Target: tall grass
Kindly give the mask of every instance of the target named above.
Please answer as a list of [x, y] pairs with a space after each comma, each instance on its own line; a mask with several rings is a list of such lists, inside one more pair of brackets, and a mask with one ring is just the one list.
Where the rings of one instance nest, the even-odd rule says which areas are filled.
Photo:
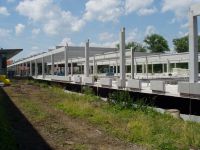
[[[198, 149], [196, 148], [200, 148], [200, 124], [191, 122], [187, 122], [173, 118], [170, 116], [165, 114], [161, 114], [147, 107], [134, 107], [134, 109], [131, 107], [121, 107], [124, 106], [123, 100], [118, 103], [110, 104], [102, 101], [98, 98], [91, 94], [87, 95], [81, 95], [69, 93], [65, 93], [62, 89], [54, 87], [49, 90], [49, 99], [52, 99], [53, 106], [57, 109], [61, 110], [68, 115], [79, 118], [85, 119], [91, 123], [99, 127], [103, 130], [117, 137], [126, 141], [135, 143], [143, 146], [149, 149], [167, 149], [171, 150], [176, 149], [185, 149], [187, 150], [192, 147]], [[125, 93], [126, 97], [128, 97]]]

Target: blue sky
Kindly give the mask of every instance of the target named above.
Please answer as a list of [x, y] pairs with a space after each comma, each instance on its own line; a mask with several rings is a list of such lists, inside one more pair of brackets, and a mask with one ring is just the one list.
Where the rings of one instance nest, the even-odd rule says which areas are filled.
[[139, 0], [0, 0], [0, 47], [5, 48], [24, 48], [23, 52], [14, 59], [16, 59], [27, 56], [47, 50], [56, 46], [65, 44], [66, 42], [70, 45], [84, 45], [85, 41], [89, 38], [92, 46], [102, 46], [113, 47], [118, 41], [120, 28], [126, 27], [126, 41], [136, 41], [142, 43], [145, 36], [154, 33], [162, 34], [168, 41], [171, 49], [173, 49], [172, 40], [185, 35], [188, 33], [188, 17], [187, 17], [189, 6], [200, 1], [200, 0]]

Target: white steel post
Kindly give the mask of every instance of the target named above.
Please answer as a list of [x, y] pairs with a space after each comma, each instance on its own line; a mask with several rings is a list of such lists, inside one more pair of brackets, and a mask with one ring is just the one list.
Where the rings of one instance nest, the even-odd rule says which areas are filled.
[[189, 82], [192, 83], [198, 82], [198, 31], [197, 20], [197, 16], [193, 16], [192, 10], [190, 13], [189, 20], [189, 67], [190, 73], [189, 78]]
[[134, 70], [136, 71], [134, 71], [137, 76], [137, 63], [135, 61], [135, 65]]
[[97, 74], [97, 66], [95, 58], [95, 55], [93, 58], [93, 75]]
[[52, 54], [51, 57], [51, 74], [53, 77], [54, 73], [54, 54]]
[[68, 48], [69, 50], [68, 43], [65, 47], [64, 53], [64, 57], [65, 61], [64, 59], [65, 63], [65, 76], [68, 76]]
[[144, 76], [145, 69], [144, 68], [145, 66], [143, 62], [142, 67], [142, 73]]
[[125, 28], [123, 28], [120, 34], [120, 79], [123, 81], [121, 82], [125, 82]]
[[88, 40], [85, 45], [85, 62], [84, 73], [85, 77], [88, 77], [89, 75], [89, 40]]
[[116, 75], [118, 75], [118, 62], [116, 60]]
[[152, 74], [154, 74], [154, 64], [152, 62]]
[[167, 72], [169, 75], [170, 71], [170, 62], [171, 61], [167, 60]]
[[26, 64], [25, 71], [25, 75], [28, 76], [28, 62], [24, 63]]
[[165, 67], [163, 66], [165, 66], [163, 62], [162, 67], [162, 73], [166, 72], [165, 71]]
[[45, 70], [44, 57], [42, 57], [42, 76], [43, 80], [45, 76]]
[[71, 69], [70, 67], [71, 71], [71, 76], [73, 76], [73, 63], [71, 58]]
[[134, 79], [134, 75], [135, 71], [134, 68], [135, 70], [134, 63], [134, 50], [132, 46], [131, 48], [131, 78]]
[[29, 67], [30, 71], [30, 76], [32, 76], [32, 61], [30, 61], [30, 69]]
[[146, 60], [145, 67], [146, 65], [145, 69], [146, 67], [146, 77], [148, 80], [148, 58], [146, 56]]
[[38, 74], [38, 69], [37, 60], [35, 58], [35, 74], [36, 78]]

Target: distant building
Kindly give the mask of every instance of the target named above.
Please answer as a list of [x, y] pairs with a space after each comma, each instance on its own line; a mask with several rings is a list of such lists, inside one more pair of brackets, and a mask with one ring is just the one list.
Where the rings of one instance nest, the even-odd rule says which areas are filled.
[[12, 65], [13, 64], [13, 60], [7, 60], [7, 66]]
[[6, 61], [11, 58], [23, 50], [21, 49], [0, 49], [0, 75], [6, 75], [7, 73], [7, 65], [11, 65], [9, 64], [14, 62], [11, 61]]

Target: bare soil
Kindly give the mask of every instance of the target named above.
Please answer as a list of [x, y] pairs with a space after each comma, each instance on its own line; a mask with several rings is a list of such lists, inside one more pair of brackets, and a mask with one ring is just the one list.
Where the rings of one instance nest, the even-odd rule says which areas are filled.
[[[103, 131], [99, 128], [85, 120], [77, 118], [74, 118], [65, 114], [61, 111], [55, 109], [52, 105], [54, 101], [53, 99], [49, 99], [49, 94], [48, 89], [41, 88], [35, 85], [30, 85], [23, 81], [15, 81], [12, 85], [8, 87], [4, 87], [0, 92], [4, 92], [7, 110], [8, 116], [13, 128], [13, 133], [16, 137], [19, 149], [28, 150], [43, 150], [47, 149], [66, 150], [84, 149], [99, 150], [137, 150], [142, 148], [131, 143], [127, 143], [116, 138]], [[41, 111], [45, 113], [46, 115], [44, 119], [35, 119], [34, 114], [28, 112], [26, 107], [22, 103], [26, 100], [32, 101], [35, 104], [37, 104]]]

